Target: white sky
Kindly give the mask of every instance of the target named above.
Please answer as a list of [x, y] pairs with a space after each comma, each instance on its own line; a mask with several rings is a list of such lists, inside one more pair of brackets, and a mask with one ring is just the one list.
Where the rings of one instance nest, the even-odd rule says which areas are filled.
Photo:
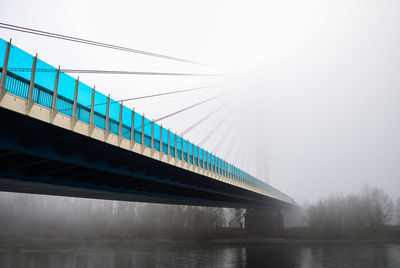
[[[212, 152], [225, 131], [231, 131], [218, 154], [224, 156], [236, 135], [230, 161], [235, 161], [235, 155], [240, 151], [237, 161], [241, 167], [262, 178], [268, 177], [272, 184], [292, 196], [299, 202], [316, 199], [327, 194], [357, 192], [365, 183], [382, 188], [394, 197], [400, 196], [400, 11], [400, 1], [199, 1], [30, 1], [2, 0], [0, 7], [0, 21], [23, 26], [214, 64], [219, 67], [197, 66], [51, 39], [0, 29], [0, 36], [4, 39], [13, 38], [14, 44], [31, 53], [38, 52], [41, 59], [55, 66], [60, 65], [64, 68], [146, 71], [219, 73], [231, 74], [226, 77], [161, 77], [80, 75], [82, 81], [117, 99], [220, 83], [229, 83], [222, 87], [168, 97], [138, 101], [128, 105], [150, 118], [156, 118], [195, 103], [229, 89], [242, 89], [239, 98], [212, 120], [201, 125], [186, 136], [197, 144], [224, 117], [226, 121], [205, 146]], [[165, 121], [164, 125], [179, 133], [236, 94], [232, 94]], [[231, 125], [235, 117], [238, 126]]]

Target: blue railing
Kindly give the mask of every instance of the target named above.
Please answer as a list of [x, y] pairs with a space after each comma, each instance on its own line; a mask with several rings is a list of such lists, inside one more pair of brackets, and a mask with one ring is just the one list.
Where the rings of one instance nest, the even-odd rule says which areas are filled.
[[[164, 128], [123, 105], [111, 99], [109, 101], [109, 121], [108, 128], [106, 128], [107, 96], [95, 90], [93, 107], [91, 105], [93, 89], [60, 71], [58, 79], [56, 109], [61, 113], [68, 116], [73, 116], [74, 96], [77, 84], [77, 94], [76, 117], [83, 122], [90, 123], [90, 115], [93, 108], [93, 124], [100, 129], [107, 129], [112, 133], [119, 135], [119, 126], [121, 121], [123, 137], [129, 140], [133, 140], [141, 145], [144, 140], [144, 145], [194, 165], [243, 183], [268, 192], [279, 198], [292, 203], [293, 199], [271, 186], [257, 179], [245, 172], [188, 141]], [[25, 99], [28, 99], [32, 68], [34, 57], [15, 46], [11, 45], [8, 63], [5, 87], [8, 92]], [[38, 59], [37, 61], [32, 99], [37, 103], [45, 107], [52, 108], [57, 69]], [[2, 72], [7, 43], [0, 38], [0, 69]]]

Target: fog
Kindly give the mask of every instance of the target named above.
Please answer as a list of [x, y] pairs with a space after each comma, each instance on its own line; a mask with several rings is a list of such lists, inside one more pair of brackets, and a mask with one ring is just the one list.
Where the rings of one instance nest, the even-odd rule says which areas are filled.
[[400, 1], [207, 1], [195, 2], [181, 1], [30, 1], [2, 0], [0, 12], [0, 20], [4, 22], [204, 62], [214, 66], [197, 66], [39, 37], [0, 29], [0, 36], [4, 39], [12, 38], [14, 44], [55, 66], [83, 69], [213, 73], [224, 75], [215, 77], [179, 77], [95, 75], [82, 74], [80, 80], [116, 99], [120, 99], [200, 86], [225, 83], [221, 86], [194, 92], [126, 103], [150, 118], [157, 118], [228, 90], [226, 95], [163, 121], [163, 125], [179, 133], [228, 100], [233, 99], [231, 103], [184, 137], [198, 144], [217, 123], [224, 122], [204, 145], [211, 153], [224, 136], [224, 141], [217, 154], [293, 197], [300, 203], [337, 193], [347, 194], [356, 192], [365, 184], [381, 188], [393, 198], [400, 196], [400, 81], [399, 77], [400, 61]]
[[0, 192], [0, 209], [1, 213], [0, 222], [0, 237], [32, 237], [62, 238], [64, 237], [82, 239], [88, 238], [93, 239], [105, 239], [109, 238], [118, 239], [145, 238], [172, 238], [195, 237], [202, 238], [211, 236], [217, 231], [229, 226], [229, 221], [238, 213], [242, 213], [241, 210], [217, 208], [140, 203], [119, 201], [64, 197], [15, 193]]

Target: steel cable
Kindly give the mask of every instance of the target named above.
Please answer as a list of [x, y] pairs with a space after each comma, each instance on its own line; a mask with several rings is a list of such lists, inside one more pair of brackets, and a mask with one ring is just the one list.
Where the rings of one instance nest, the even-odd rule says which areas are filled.
[[5, 23], [0, 23], [0, 28], [32, 34], [53, 38], [74, 42], [97, 46], [107, 48], [129, 52], [148, 56], [161, 58], [176, 61], [194, 64], [199, 65], [212, 66], [208, 64], [181, 58], [169, 56], [161, 54], [146, 51], [119, 46], [100, 42], [79, 38], [50, 32], [38, 30], [36, 29], [19, 26]]

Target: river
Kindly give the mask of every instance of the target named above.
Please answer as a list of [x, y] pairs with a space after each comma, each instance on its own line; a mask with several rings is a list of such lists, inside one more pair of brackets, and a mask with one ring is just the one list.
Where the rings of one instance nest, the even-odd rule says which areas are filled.
[[0, 241], [0, 267], [44, 268], [49, 267], [91, 267], [95, 268], [112, 267], [244, 267], [275, 267], [279, 268], [316, 267], [330, 267], [335, 268], [348, 267], [375, 268], [379, 267], [400, 268], [400, 243], [370, 242], [350, 242], [298, 243], [242, 243], [180, 242], [170, 242], [166, 241], [156, 242], [125, 243], [115, 242], [77, 242], [73, 243], [41, 241], [26, 242], [6, 241]]

